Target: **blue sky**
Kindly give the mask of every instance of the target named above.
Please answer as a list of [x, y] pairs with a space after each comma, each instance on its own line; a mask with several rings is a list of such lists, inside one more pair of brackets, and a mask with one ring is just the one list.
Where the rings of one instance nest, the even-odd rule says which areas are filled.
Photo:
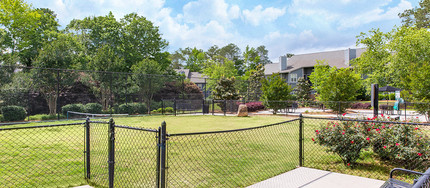
[[118, 20], [124, 15], [133, 12], [146, 17], [159, 27], [160, 31], [169, 43], [168, 51], [172, 52], [180, 48], [195, 47], [206, 50], [213, 45], [224, 46], [230, 43], [238, 45], [242, 50], [248, 45], [255, 47], [264, 44], [269, 51], [269, 58], [274, 62], [278, 62], [278, 57], [287, 53], [297, 54], [349, 48], [355, 48], [356, 36], [362, 32], [366, 32], [373, 28], [379, 28], [383, 31], [390, 31], [396, 25], [401, 25], [401, 21], [397, 15], [405, 10], [418, 6], [418, 0], [273, 0], [269, 1], [245, 0], [196, 0], [192, 1], [176, 0], [90, 0], [83, 1], [74, 0], [26, 0], [36, 8], [49, 8], [55, 11], [61, 25], [66, 26], [71, 19], [80, 19], [90, 16], [106, 15], [111, 10]]

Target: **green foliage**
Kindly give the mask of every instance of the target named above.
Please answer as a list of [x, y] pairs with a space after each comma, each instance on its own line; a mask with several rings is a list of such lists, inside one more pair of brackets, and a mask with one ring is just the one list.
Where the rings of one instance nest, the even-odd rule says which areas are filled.
[[404, 11], [405, 12], [399, 14], [399, 17], [402, 18], [402, 23], [407, 26], [411, 26], [415, 25], [420, 28], [429, 28], [430, 26], [430, 19], [428, 15], [430, 14], [430, 1], [428, 0], [421, 0], [419, 3], [419, 7], [416, 7], [412, 9], [408, 9]]
[[1, 110], [3, 117], [4, 121], [21, 121], [25, 119], [26, 117], [27, 112], [26, 111], [23, 107], [19, 106], [15, 106], [11, 105], [13, 106], [3, 106], [1, 109]]
[[4, 115], [0, 114], [0, 122], [1, 122], [5, 121], [3, 116]]
[[67, 112], [70, 111], [79, 112], [83, 112], [81, 113], [85, 112], [85, 106], [82, 104], [68, 104], [66, 105], [61, 108], [62, 112], [63, 115], [67, 115]]
[[332, 121], [326, 124], [328, 125], [321, 126], [319, 130], [315, 130], [316, 136], [316, 141], [318, 144], [326, 147], [328, 151], [335, 153], [339, 155], [343, 161], [346, 166], [354, 165], [357, 160], [360, 156], [360, 153], [362, 149], [369, 145], [369, 141], [366, 140], [367, 137], [358, 130], [355, 123], [356, 122], [348, 121], [334, 122]]
[[206, 64], [206, 67], [202, 73], [210, 78], [207, 83], [208, 89], [209, 89], [213, 90], [216, 86], [218, 81], [219, 80], [224, 77], [229, 78], [233, 77], [237, 75], [237, 71], [233, 62], [226, 59], [224, 63], [208, 60]]
[[381, 160], [389, 161], [408, 169], [416, 169], [417, 165], [422, 164], [430, 155], [430, 139], [420, 128], [413, 125], [384, 123], [388, 121], [393, 121], [393, 119], [388, 119], [382, 115], [374, 118], [369, 118], [366, 120], [375, 120], [370, 122], [358, 122], [350, 121], [330, 122], [319, 129], [315, 131], [316, 135], [316, 143], [326, 147], [328, 150], [337, 154], [341, 157], [345, 164], [354, 164], [360, 155], [360, 150], [370, 147], [374, 153], [378, 155]]
[[264, 71], [265, 69], [263, 65], [262, 64], [258, 64], [260, 65], [257, 65], [256, 70], [250, 70], [250, 75], [248, 80], [249, 82], [248, 88], [247, 90], [249, 98], [248, 97], [247, 101], [259, 101], [260, 97], [259, 96], [261, 91], [262, 83], [262, 82], [264, 78]]
[[164, 110], [164, 113], [173, 113], [174, 111], [175, 110], [171, 107], [165, 107], [167, 108], [162, 109], [164, 108], [158, 108], [157, 110], [153, 110], [152, 113], [163, 113]]
[[122, 114], [144, 114], [148, 112], [146, 105], [143, 103], [129, 103], [125, 104], [121, 104], [116, 112]]
[[278, 110], [283, 108], [285, 107], [285, 103], [278, 101], [282, 101], [291, 100], [292, 98], [292, 94], [291, 96], [292, 89], [279, 74], [274, 74], [269, 77], [263, 80], [261, 89], [263, 93], [262, 96], [263, 105], [268, 108], [273, 109], [273, 113], [276, 114]]
[[103, 108], [101, 104], [95, 103], [88, 103], [86, 104], [84, 109], [86, 113], [99, 114], [103, 113], [102, 112], [102, 108]]
[[355, 73], [349, 68], [344, 68], [338, 69], [335, 67], [330, 67], [327, 65], [319, 63], [315, 66], [314, 71], [310, 76], [310, 80], [314, 85], [312, 86], [316, 91], [318, 95], [317, 100], [324, 101], [326, 106], [336, 112], [341, 113], [345, 111], [349, 103], [342, 103], [336, 101], [354, 101], [358, 95], [357, 91], [361, 88], [361, 79], [359, 75]]
[[[219, 100], [235, 100], [239, 99], [239, 96], [235, 87], [234, 88], [235, 79], [234, 77], [228, 78], [222, 77], [222, 78], [218, 80], [212, 92], [212, 95], [214, 99]], [[226, 107], [223, 102], [218, 104], [221, 108], [223, 112], [224, 111], [226, 110]]]
[[[40, 121], [49, 120], [54, 120], [58, 119], [58, 116], [56, 115], [43, 114], [39, 114], [37, 115], [33, 115], [28, 117], [29, 120], [32, 121], [36, 120]], [[63, 115], [60, 115], [60, 118], [64, 118], [67, 116]]]
[[311, 101], [311, 96], [310, 98], [311, 90], [312, 89], [310, 83], [310, 82], [302, 77], [301, 76], [298, 80], [297, 85], [295, 89], [296, 89], [295, 95], [296, 95], [298, 100], [305, 101], [305, 102], [310, 101]]

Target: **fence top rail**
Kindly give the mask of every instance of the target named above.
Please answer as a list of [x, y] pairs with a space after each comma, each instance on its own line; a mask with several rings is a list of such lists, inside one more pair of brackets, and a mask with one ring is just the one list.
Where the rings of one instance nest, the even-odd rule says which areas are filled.
[[331, 118], [315, 117], [303, 116], [303, 118], [310, 119], [316, 119], [327, 120], [344, 121], [362, 122], [382, 123], [393, 124], [400, 124], [411, 125], [415, 125], [430, 126], [430, 123], [417, 123], [409, 122], [391, 121], [381, 121], [369, 120], [351, 119], [335, 118]]
[[296, 118], [296, 119], [289, 120], [277, 123], [271, 124], [255, 127], [246, 128], [238, 129], [229, 130], [219, 131], [202, 132], [186, 133], [181, 133], [171, 134], [167, 134], [167, 136], [181, 136], [194, 135], [211, 134], [225, 133], [234, 132], [250, 130], [263, 128], [278, 125], [283, 124], [300, 120], [300, 118]]
[[153, 132], [158, 132], [158, 130], [146, 128], [131, 127], [129, 126], [119, 125], [115, 125], [115, 127], [127, 129], [136, 130], [142, 131]]
[[91, 123], [104, 124], [109, 124], [109, 122], [105, 121], [91, 121], [91, 120], [87, 122]]
[[74, 123], [62, 124], [46, 125], [34, 126], [20, 127], [4, 128], [0, 128], [0, 131], [12, 130], [25, 129], [29, 129], [42, 128], [57, 127], [66, 126], [81, 125], [85, 124], [85, 122], [82, 122], [78, 123]]
[[95, 116], [109, 117], [116, 116], [129, 116], [129, 114], [96, 114], [86, 113], [71, 111], [67, 111], [67, 113], [71, 113], [71, 115], [80, 115]]

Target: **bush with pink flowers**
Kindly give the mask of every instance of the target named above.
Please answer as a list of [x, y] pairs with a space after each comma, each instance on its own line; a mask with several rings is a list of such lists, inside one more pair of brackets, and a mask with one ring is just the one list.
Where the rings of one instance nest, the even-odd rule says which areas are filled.
[[361, 150], [368, 147], [372, 149], [375, 154], [382, 160], [393, 162], [406, 168], [413, 169], [430, 158], [430, 139], [423, 133], [419, 127], [413, 125], [403, 124], [385, 123], [392, 119], [382, 116], [367, 119], [371, 121], [364, 122], [346, 121], [330, 122], [319, 129], [315, 130], [316, 138], [316, 143], [326, 147], [331, 152], [338, 154], [346, 165], [353, 165], [359, 157]]
[[317, 138], [316, 142], [321, 145], [326, 147], [328, 151], [335, 153], [340, 156], [344, 163], [344, 164], [349, 166], [355, 164], [356, 160], [359, 158], [361, 150], [362, 149], [369, 145], [369, 141], [367, 141], [365, 135], [360, 132], [356, 127], [355, 122], [347, 121], [342, 121], [338, 122], [336, 121], [332, 121], [321, 127], [320, 130], [315, 130], [316, 138]]
[[261, 103], [263, 102], [251, 102], [244, 104], [247, 106], [248, 112], [254, 112], [259, 110], [263, 110], [265, 108], [263, 104]]

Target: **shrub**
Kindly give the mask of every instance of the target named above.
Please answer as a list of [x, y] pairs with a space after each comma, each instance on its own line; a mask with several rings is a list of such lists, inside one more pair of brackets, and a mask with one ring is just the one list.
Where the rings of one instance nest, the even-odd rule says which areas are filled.
[[165, 110], [165, 112], [169, 113], [173, 113], [174, 111], [173, 107], [166, 107]]
[[3, 116], [4, 115], [0, 114], [0, 122], [3, 122], [4, 120]]
[[133, 109], [130, 103], [126, 104], [123, 104], [119, 105], [118, 110], [117, 108], [116, 113], [123, 114], [132, 114], [134, 110]]
[[[54, 120], [58, 118], [58, 116], [56, 115], [43, 114], [39, 114], [37, 115], [33, 115], [28, 117], [29, 120]], [[65, 116], [64, 115], [60, 115], [60, 118], [65, 118]]]
[[69, 104], [62, 107], [62, 113], [63, 115], [67, 115], [67, 111], [82, 112], [86, 111], [85, 110], [85, 106], [82, 104]]
[[251, 102], [244, 104], [247, 106], [248, 112], [253, 112], [264, 109], [264, 104], [263, 106], [262, 102]]
[[352, 109], [369, 109], [371, 108], [371, 104], [369, 103], [353, 103], [351, 106]]
[[18, 106], [14, 106], [12, 105], [10, 106], [3, 106], [1, 109], [3, 116], [4, 121], [21, 121], [25, 119], [26, 117], [27, 112], [26, 111], [23, 107]]
[[400, 163], [404, 168], [413, 169], [427, 159], [430, 155], [430, 140], [427, 136], [423, 134], [419, 128], [413, 125], [391, 124], [385, 124], [377, 122], [372, 124], [374, 128], [370, 131], [373, 136], [373, 151], [383, 160], [396, 161]]
[[147, 113], [147, 108], [145, 104], [143, 103], [129, 103], [127, 104], [123, 104], [119, 105], [119, 106], [116, 112], [122, 114], [143, 114]]
[[84, 110], [87, 113], [97, 114], [101, 114], [102, 113], [102, 109], [103, 109], [102, 105], [97, 103], [89, 103], [85, 105]]
[[369, 145], [369, 142], [363, 134], [358, 130], [355, 122], [348, 121], [338, 122], [340, 123], [331, 121], [326, 125], [321, 127], [320, 130], [315, 130], [316, 137], [317, 139], [315, 140], [318, 144], [326, 147], [329, 152], [332, 152], [340, 156], [344, 163], [344, 164], [349, 166], [355, 164], [356, 160], [359, 158], [361, 150], [362, 149]]
[[[164, 113], [173, 113], [174, 111], [175, 110], [171, 107], [167, 107], [165, 108], [164, 109]], [[152, 113], [162, 113], [163, 112], [163, 108], [159, 108], [156, 110], [152, 110]]]

